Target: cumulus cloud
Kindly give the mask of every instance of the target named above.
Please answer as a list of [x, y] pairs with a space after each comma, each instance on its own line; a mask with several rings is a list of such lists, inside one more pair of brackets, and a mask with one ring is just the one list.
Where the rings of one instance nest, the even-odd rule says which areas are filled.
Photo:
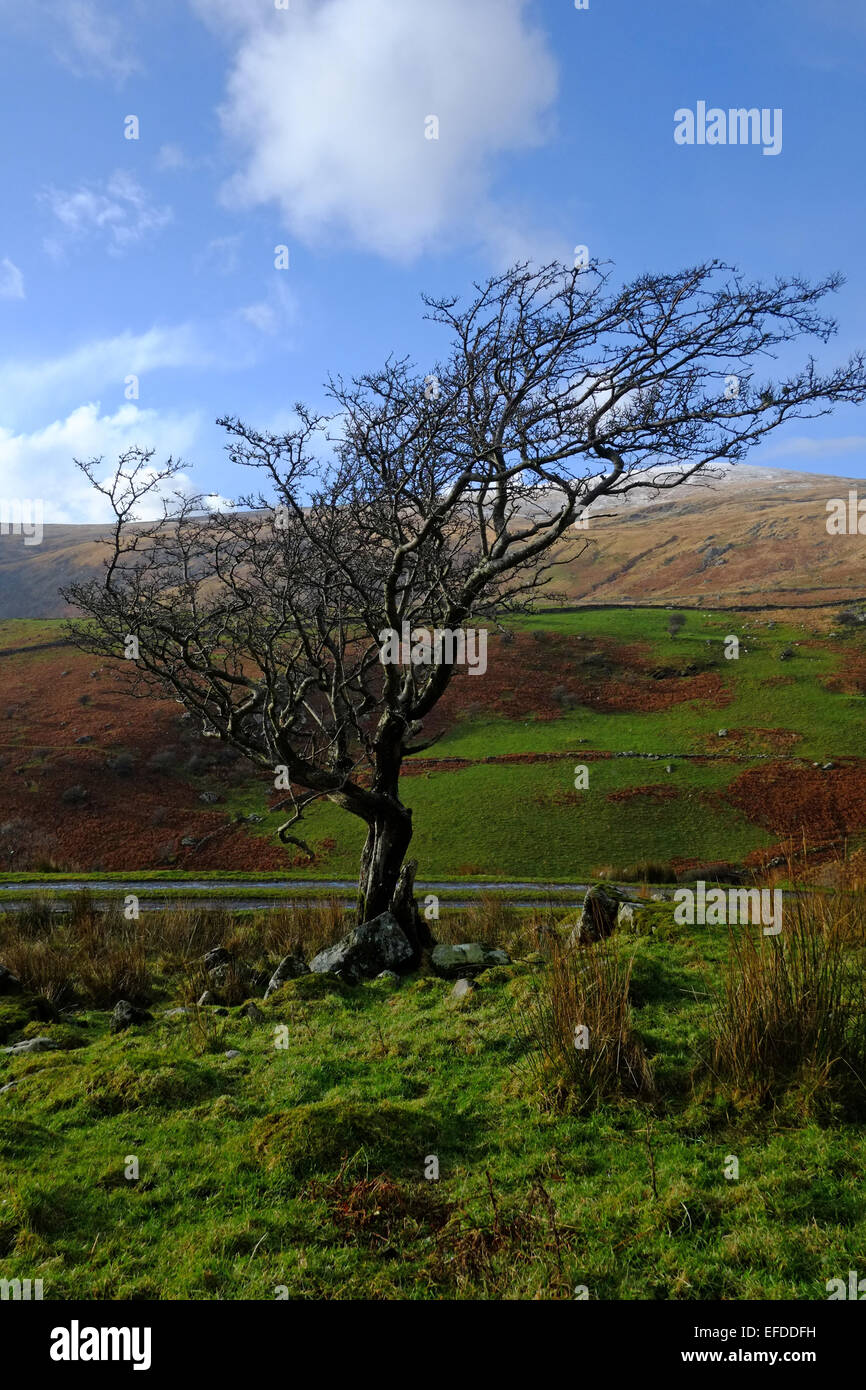
[[[109, 520], [112, 514], [106, 500], [92, 488], [73, 461], [77, 458], [85, 461], [102, 456], [105, 460], [104, 477], [109, 476], [118, 455], [134, 445], [156, 449], [156, 463], [170, 454], [183, 456], [197, 441], [201, 422], [197, 413], [171, 415], [126, 404], [110, 415], [102, 414], [98, 403], [91, 403], [74, 409], [69, 415], [31, 433], [17, 433], [0, 427], [0, 474], [3, 498], [43, 500], [45, 522], [101, 522]], [[192, 485], [186, 475], [178, 475], [171, 487], [186, 490]], [[162, 514], [158, 498], [149, 506], [149, 516]]]
[[0, 262], [0, 299], [17, 299], [21, 300], [25, 298], [24, 281], [22, 271], [8, 258], [3, 258]]
[[[205, 22], [232, 32], [233, 62], [221, 116], [224, 130], [239, 152], [239, 168], [223, 192], [231, 206], [277, 203], [289, 232], [309, 244], [319, 243], [323, 235], [403, 261], [457, 239], [486, 243], [501, 239], [509, 210], [496, 207], [493, 191], [498, 158], [543, 142], [556, 89], [556, 68], [543, 34], [529, 22], [525, 0], [350, 0], [321, 0], [276, 13], [272, 6], [223, 0], [192, 0]], [[438, 138], [425, 137], [431, 115], [438, 120]]]
[[110, 254], [119, 255], [146, 237], [155, 235], [172, 220], [172, 209], [154, 205], [136, 178], [125, 170], [116, 170], [104, 185], [83, 185], [73, 191], [64, 191], [51, 187], [40, 195], [59, 225], [57, 231], [44, 240], [45, 249], [54, 257], [61, 257], [69, 246], [94, 236], [104, 241]]

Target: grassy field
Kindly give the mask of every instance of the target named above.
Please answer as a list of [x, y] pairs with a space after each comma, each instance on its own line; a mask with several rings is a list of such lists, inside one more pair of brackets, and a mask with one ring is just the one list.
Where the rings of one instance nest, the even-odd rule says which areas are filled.
[[[409, 979], [347, 986], [326, 975], [289, 982], [249, 1019], [244, 1003], [194, 1009], [203, 949], [221, 941], [251, 966], [271, 965], [292, 939], [311, 949], [343, 928], [325, 912], [241, 922], [224, 915], [180, 914], [142, 923], [137, 941], [103, 928], [102, 972], [77, 975], [76, 952], [93, 941], [94, 920], [88, 909], [50, 935], [38, 922], [0, 924], [0, 953], [30, 985], [39, 985], [71, 1011], [53, 1023], [35, 1018], [31, 994], [0, 999], [0, 1036], [52, 1038], [58, 1050], [25, 1057], [0, 1056], [0, 1111], [0, 1278], [41, 1278], [51, 1299], [496, 1298], [572, 1298], [580, 1285], [591, 1299], [823, 1299], [826, 1281], [862, 1264], [866, 1227], [862, 1087], [838, 1087], [806, 1041], [790, 1047], [785, 1074], [728, 1077], [713, 1050], [725, 980], [742, 967], [723, 928], [678, 928], [665, 904], [647, 909], [638, 934], [617, 933], [609, 945], [579, 953], [578, 970], [604, 949], [610, 999], [626, 980], [628, 1037], [651, 1068], [652, 1090], [638, 1095], [617, 1075], [589, 1099], [563, 1049], [552, 1049], [540, 1025], [575, 972], [554, 944], [566, 931], [561, 917], [518, 914], [491, 903], [467, 916], [445, 914], [438, 930], [443, 939], [489, 939], [510, 948], [513, 964], [486, 971], [462, 1001], [425, 967]], [[820, 924], [818, 935], [846, 930], [846, 1009], [863, 1003], [863, 906], [852, 916]], [[148, 1004], [155, 1020], [115, 1036], [108, 1031], [110, 1001], [120, 989]], [[190, 1013], [164, 1018], [169, 1004], [190, 1006]], [[733, 1155], [740, 1165], [737, 1180], [724, 1176]]]
[[[808, 616], [800, 626], [765, 615], [684, 611], [680, 630], [670, 635], [671, 612], [663, 609], [608, 609], [541, 613], [513, 621], [513, 646], [492, 644], [487, 675], [456, 682], [463, 690], [446, 712], [439, 740], [423, 758], [408, 762], [402, 792], [414, 812], [419, 877], [582, 881], [612, 863], [737, 862], [827, 824], [823, 837], [860, 843], [866, 830], [866, 772], [861, 759], [866, 641], [858, 623], [821, 625]], [[302, 835], [316, 850], [315, 862], [278, 848], [274, 837], [283, 813], [268, 813], [269, 780], [215, 763], [212, 741], [197, 745], [191, 724], [181, 729], [172, 703], [150, 709], [115, 692], [109, 669], [94, 672], [80, 653], [49, 648], [0, 659], [17, 699], [0, 712], [0, 758], [9, 771], [0, 794], [0, 871], [12, 876], [35, 868], [100, 872], [243, 876], [287, 876], [294, 880], [355, 877], [364, 828], [327, 801], [308, 810]], [[762, 814], [759, 780], [744, 798], [730, 795], [740, 778], [772, 765], [788, 770], [792, 786], [781, 824]], [[0, 651], [58, 640], [62, 624], [7, 621], [0, 625]], [[88, 802], [57, 815], [68, 789], [84, 783]], [[818, 786], [802, 776], [827, 761], [836, 767]], [[738, 660], [725, 659], [725, 640], [733, 634], [741, 641]], [[190, 848], [204, 833], [213, 846], [207, 858]], [[586, 764], [589, 786], [575, 789], [575, 768]], [[127, 762], [126, 777], [106, 775], [118, 756]], [[838, 759], [858, 764], [840, 774]], [[218, 800], [206, 811], [202, 794]], [[123, 829], [122, 849], [111, 849]]]

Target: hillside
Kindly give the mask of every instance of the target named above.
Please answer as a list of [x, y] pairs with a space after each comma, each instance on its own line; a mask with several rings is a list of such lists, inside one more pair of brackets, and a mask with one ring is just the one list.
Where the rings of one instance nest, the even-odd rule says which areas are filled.
[[[828, 499], [846, 497], [858, 480], [740, 465], [717, 478], [697, 481], [673, 492], [652, 496], [645, 488], [599, 510], [580, 537], [588, 542], [585, 552], [558, 571], [556, 583], [571, 602], [585, 604], [673, 603], [685, 606], [764, 606], [796, 607], [845, 601], [865, 595], [866, 536], [830, 536], [826, 529]], [[21, 537], [0, 535], [0, 618], [57, 618], [67, 611], [57, 589], [100, 571], [102, 526], [47, 526], [41, 546], [25, 546]]]
[[[749, 613], [692, 611], [672, 636], [667, 610], [651, 608], [540, 613], [490, 641], [486, 675], [460, 674], [428, 723], [440, 740], [406, 765], [402, 793], [414, 812], [419, 877], [583, 881], [608, 865], [652, 861], [676, 872], [711, 863], [751, 864], [805, 838], [812, 851], [857, 845], [866, 831], [866, 762], [862, 761], [866, 634], [855, 616], [825, 631], [834, 609], [806, 615], [809, 624]], [[277, 799], [269, 780], [213, 739], [202, 739], [175, 702], [130, 700], [109, 666], [60, 643], [61, 623], [0, 623], [0, 761], [0, 872], [285, 871], [291, 878], [354, 878], [363, 828], [330, 802], [311, 807], [302, 832], [315, 857], [281, 847], [274, 836], [285, 812], [267, 810]], [[725, 639], [735, 633], [742, 643], [738, 660], [725, 659]], [[588, 788], [575, 788], [577, 765], [588, 769]]]

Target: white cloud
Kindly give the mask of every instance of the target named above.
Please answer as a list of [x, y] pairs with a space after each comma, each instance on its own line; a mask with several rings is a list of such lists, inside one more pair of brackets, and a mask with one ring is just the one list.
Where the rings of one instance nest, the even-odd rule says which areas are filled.
[[165, 143], [159, 149], [156, 156], [156, 166], [161, 171], [176, 171], [188, 167], [190, 162], [181, 146], [174, 143]]
[[196, 271], [227, 275], [234, 273], [239, 266], [239, 252], [242, 239], [240, 234], [212, 238], [195, 258], [194, 262]]
[[48, 44], [55, 58], [77, 75], [107, 77], [119, 83], [140, 70], [141, 66], [132, 44], [128, 14], [121, 20], [113, 13], [111, 3], [99, 3], [95, 0], [29, 0], [25, 5], [19, 0], [0, 0], [0, 17], [27, 33], [34, 33]]
[[[537, 145], [545, 138], [548, 113], [556, 93], [556, 68], [542, 33], [527, 22], [525, 0], [328, 0], [282, 13], [262, 4], [219, 0], [192, 0], [201, 17], [216, 28], [233, 26], [242, 33], [233, 40], [234, 61], [221, 114], [225, 132], [241, 152], [241, 166], [223, 192], [231, 206], [277, 203], [290, 234], [315, 245], [326, 235], [403, 261], [455, 239], [501, 243], [509, 210], [497, 208], [492, 195], [496, 157]], [[425, 118], [439, 117], [439, 139], [425, 139]]]
[[22, 271], [8, 258], [3, 258], [0, 262], [0, 299], [18, 299], [23, 300], [25, 297], [24, 282]]
[[822, 439], [800, 436], [785, 440], [777, 440], [759, 450], [762, 464], [770, 460], [783, 458], [820, 459], [857, 454], [866, 455], [866, 436], [846, 436]]
[[172, 209], [154, 205], [133, 175], [123, 170], [116, 170], [103, 187], [84, 185], [73, 191], [64, 191], [53, 188], [46, 189], [41, 196], [59, 224], [59, 232], [43, 241], [45, 248], [52, 256], [61, 257], [67, 247], [94, 235], [104, 238], [110, 254], [121, 254], [132, 245], [162, 230], [172, 219]]
[[203, 342], [199, 333], [190, 324], [166, 328], [154, 328], [142, 334], [124, 333], [111, 338], [87, 342], [69, 352], [53, 358], [27, 362], [13, 359], [0, 363], [0, 413], [6, 421], [20, 422], [36, 411], [43, 417], [47, 411], [54, 413], [98, 396], [106, 387], [114, 387], [119, 398], [123, 395], [125, 377], [131, 374], [140, 376], [165, 368], [200, 368], [215, 364], [214, 354]]
[[238, 312], [240, 319], [260, 332], [272, 336], [281, 330], [286, 329], [296, 318], [297, 304], [294, 296], [282, 282], [278, 281], [268, 291], [263, 299], [242, 307]]
[[[170, 415], [125, 404], [112, 415], [102, 415], [98, 404], [93, 403], [78, 407], [71, 414], [31, 433], [16, 433], [0, 427], [0, 495], [9, 498], [43, 499], [45, 522], [102, 522], [111, 518], [110, 508], [75, 466], [74, 458], [86, 461], [99, 456], [105, 459], [104, 477], [109, 475], [119, 453], [134, 445], [156, 449], [155, 466], [171, 454], [177, 457], [194, 447], [201, 426], [198, 414]], [[183, 474], [172, 481], [172, 489], [189, 490], [192, 481]], [[147, 508], [150, 515], [160, 515], [159, 501]]]

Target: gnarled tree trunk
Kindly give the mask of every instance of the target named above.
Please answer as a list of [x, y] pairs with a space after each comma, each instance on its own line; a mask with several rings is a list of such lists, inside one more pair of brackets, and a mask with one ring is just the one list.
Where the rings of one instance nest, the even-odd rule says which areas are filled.
[[412, 836], [411, 810], [395, 802], [392, 808], [368, 823], [368, 832], [361, 859], [357, 911], [358, 923], [368, 921], [388, 910], [392, 912], [412, 944], [417, 964], [421, 950], [435, 944], [425, 921], [419, 913], [414, 897], [414, 876], [417, 869], [417, 861], [404, 862]]

